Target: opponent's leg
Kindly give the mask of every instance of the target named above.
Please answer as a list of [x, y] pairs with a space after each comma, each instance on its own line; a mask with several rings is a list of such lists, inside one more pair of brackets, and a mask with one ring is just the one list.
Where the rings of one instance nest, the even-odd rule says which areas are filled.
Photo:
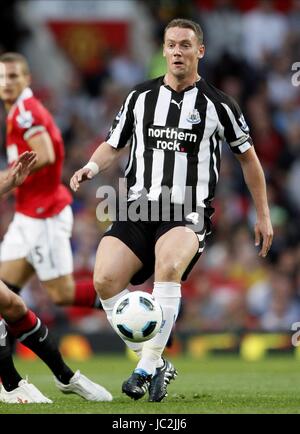
[[[27, 380], [23, 380], [21, 376], [16, 369], [13, 362], [11, 351], [7, 334], [7, 327], [2, 318], [1, 321], [0, 364], [0, 376], [2, 381], [2, 385], [0, 389], [0, 401], [8, 403], [51, 403], [52, 401], [47, 398], [33, 385], [27, 382]], [[18, 320], [26, 315], [27, 309], [22, 299], [17, 295], [8, 289], [8, 288], [4, 283], [0, 281], [0, 313], [5, 320], [17, 321]]]
[[0, 279], [8, 285], [10, 289], [17, 293], [18, 290], [19, 292], [22, 288], [34, 274], [34, 270], [32, 266], [24, 257], [20, 259], [5, 261], [0, 262]]
[[42, 286], [46, 289], [51, 299], [55, 304], [63, 306], [72, 306], [96, 308], [100, 308], [101, 304], [94, 287], [93, 280], [92, 278], [79, 281], [75, 281], [73, 274], [69, 274], [54, 278], [56, 279], [45, 280], [41, 282]]
[[41, 358], [54, 374], [55, 383], [60, 390], [65, 393], [75, 393], [88, 400], [95, 401], [111, 401], [112, 397], [110, 393], [101, 386], [91, 381], [78, 371], [75, 374], [64, 361], [54, 339], [49, 332], [47, 326], [40, 321], [33, 312], [29, 310], [19, 321], [12, 323], [8, 323], [9, 329], [18, 340], [37, 354]]

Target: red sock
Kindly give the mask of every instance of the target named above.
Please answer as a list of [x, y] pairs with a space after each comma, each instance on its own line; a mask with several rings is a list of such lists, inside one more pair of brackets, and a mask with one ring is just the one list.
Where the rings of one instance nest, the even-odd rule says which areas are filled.
[[83, 279], [81, 280], [76, 282], [75, 292], [75, 296], [73, 306], [77, 306], [95, 308], [99, 307], [100, 303], [99, 297], [98, 297], [93, 284], [93, 279]]
[[35, 313], [30, 310], [28, 310], [26, 314], [19, 320], [13, 323], [8, 323], [8, 328], [12, 335], [16, 337], [20, 336], [25, 333], [31, 330], [36, 326], [37, 322], [37, 318], [35, 314]]

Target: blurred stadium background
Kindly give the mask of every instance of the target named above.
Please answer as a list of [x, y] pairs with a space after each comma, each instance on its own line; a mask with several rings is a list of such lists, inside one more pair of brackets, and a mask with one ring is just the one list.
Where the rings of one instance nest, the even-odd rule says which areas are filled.
[[[64, 181], [68, 185], [71, 174], [85, 163], [97, 145], [104, 139], [112, 121], [129, 89], [138, 82], [164, 73], [164, 63], [161, 53], [162, 32], [166, 23], [174, 17], [192, 18], [203, 26], [207, 51], [199, 71], [204, 78], [234, 97], [239, 102], [250, 126], [256, 149], [265, 171], [274, 231], [274, 242], [267, 259], [260, 259], [254, 246], [253, 228], [255, 215], [239, 166], [224, 144], [221, 174], [215, 201], [214, 230], [202, 257], [187, 283], [183, 285], [183, 302], [173, 344], [169, 351], [175, 354], [189, 354], [200, 357], [211, 351], [240, 352], [247, 359], [261, 358], [267, 351], [280, 350], [298, 354], [291, 342], [291, 325], [300, 320], [300, 82], [292, 84], [293, 64], [300, 61], [300, 0], [246, 0], [242, 1], [226, 0], [12, 0], [1, 2], [0, 27], [0, 52], [19, 51], [28, 58], [32, 71], [34, 92], [51, 111], [63, 133], [66, 150]], [[122, 342], [113, 334], [102, 311], [56, 308], [34, 279], [22, 292], [26, 301], [60, 338], [64, 354], [83, 359], [95, 352], [112, 352], [125, 351]], [[92, 273], [96, 247], [107, 225], [96, 221], [96, 208], [99, 202], [96, 196], [97, 187], [104, 184], [117, 186], [127, 159], [126, 149], [123, 156], [108, 173], [85, 185], [74, 197], [73, 208], [75, 215], [73, 242], [75, 269], [78, 277], [84, 279]], [[13, 216], [13, 196], [0, 203], [0, 240]], [[0, 107], [1, 168], [6, 166], [4, 150], [4, 111]], [[150, 290], [153, 282], [149, 281], [138, 289]]]

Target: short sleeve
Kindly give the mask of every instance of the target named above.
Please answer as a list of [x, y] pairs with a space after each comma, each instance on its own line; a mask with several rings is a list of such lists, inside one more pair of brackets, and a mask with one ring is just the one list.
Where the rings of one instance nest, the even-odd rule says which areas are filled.
[[134, 101], [135, 89], [127, 96], [119, 112], [115, 118], [108, 134], [105, 141], [115, 148], [121, 148], [125, 147], [128, 142], [131, 138], [133, 133], [134, 125]]
[[16, 121], [17, 125], [22, 131], [23, 138], [27, 141], [31, 138], [45, 131], [46, 131], [46, 122], [42, 107], [37, 101], [26, 101], [25, 103], [21, 102], [18, 106], [19, 112], [16, 117]]
[[239, 106], [233, 98], [228, 97], [225, 101], [220, 103], [218, 112], [222, 128], [221, 129], [221, 135], [226, 141], [230, 147], [233, 152], [237, 154], [241, 154], [247, 151], [253, 144], [249, 131], [249, 128], [241, 111]]

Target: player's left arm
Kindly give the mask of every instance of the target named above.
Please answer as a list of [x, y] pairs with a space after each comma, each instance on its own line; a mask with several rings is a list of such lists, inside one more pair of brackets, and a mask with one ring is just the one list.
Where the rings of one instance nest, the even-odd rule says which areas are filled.
[[255, 234], [255, 245], [258, 246], [262, 242], [259, 256], [266, 257], [272, 243], [273, 235], [273, 230], [271, 222], [267, 197], [265, 177], [260, 163], [255, 151], [250, 134], [249, 128], [237, 102], [234, 99], [223, 94], [223, 98], [221, 102], [217, 107], [219, 119], [222, 127], [219, 131], [221, 137], [225, 138], [231, 149], [241, 164], [245, 181], [252, 196], [256, 210], [257, 215], [257, 219], [254, 230]]
[[23, 105], [19, 105], [15, 118], [15, 127], [19, 129], [19, 132], [23, 137], [30, 149], [37, 154], [37, 161], [33, 169], [34, 172], [54, 163], [56, 159], [55, 148], [54, 144], [47, 126], [49, 122], [47, 112], [37, 100], [33, 99], [30, 99], [23, 102]]
[[253, 199], [257, 215], [257, 220], [255, 226], [255, 244], [256, 246], [260, 245], [262, 239], [262, 245], [258, 256], [266, 257], [267, 254], [271, 246], [273, 238], [273, 231], [267, 197], [265, 176], [261, 165], [255, 151], [253, 146], [245, 152], [241, 154], [235, 154], [241, 165], [245, 181]]
[[46, 166], [54, 163], [56, 158], [53, 143], [49, 134], [46, 130], [41, 132], [37, 135], [30, 137], [27, 141], [28, 146], [36, 153], [37, 157], [37, 161], [33, 169], [34, 172]]

